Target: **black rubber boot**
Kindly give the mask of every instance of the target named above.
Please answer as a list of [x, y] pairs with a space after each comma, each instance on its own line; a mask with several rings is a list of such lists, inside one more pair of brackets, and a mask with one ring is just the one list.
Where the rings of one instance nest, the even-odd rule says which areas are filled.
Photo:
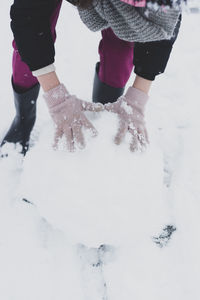
[[99, 61], [96, 65], [94, 81], [93, 86], [93, 91], [92, 98], [93, 102], [101, 102], [99, 103], [105, 104], [109, 102], [112, 103], [116, 101], [122, 94], [123, 96], [124, 90], [126, 88], [118, 88], [112, 87], [100, 81], [98, 74], [99, 70], [99, 65], [100, 65]]
[[16, 111], [16, 115], [11, 125], [11, 126], [3, 140], [1, 144], [1, 148], [7, 142], [16, 144], [19, 143], [22, 147], [22, 154], [24, 154], [25, 155], [28, 150], [29, 146], [29, 141], [31, 132], [35, 123], [36, 117], [36, 102], [39, 94], [40, 86], [39, 84], [38, 84], [34, 86], [34, 87], [27, 91], [23, 93], [19, 93], [15, 91], [14, 86], [13, 87], [14, 96], [14, 100]]
[[125, 87], [123, 88], [116, 88], [108, 85], [100, 80], [98, 75], [100, 63], [98, 62], [96, 65], [95, 72], [93, 88], [92, 99], [93, 102], [99, 102], [103, 104], [105, 104], [109, 102], [112, 103], [116, 101], [117, 101], [118, 98], [123, 95]]

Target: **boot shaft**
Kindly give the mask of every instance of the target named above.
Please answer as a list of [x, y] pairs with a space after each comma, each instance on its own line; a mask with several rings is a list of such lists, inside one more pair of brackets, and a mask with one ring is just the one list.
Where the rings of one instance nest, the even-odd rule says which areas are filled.
[[16, 111], [15, 117], [11, 125], [0, 146], [1, 147], [6, 143], [12, 143], [17, 144], [19, 143], [22, 147], [22, 153], [25, 155], [29, 147], [29, 141], [31, 132], [35, 123], [36, 117], [36, 106], [37, 100], [39, 93], [40, 87], [39, 83], [29, 90], [23, 93], [17, 93], [13, 85], [14, 98], [14, 102]]
[[15, 90], [14, 86], [13, 85], [14, 101], [16, 112], [16, 117], [21, 119], [22, 120], [28, 119], [36, 117], [36, 107], [37, 99], [39, 94], [40, 86], [39, 84], [38, 84], [34, 86], [34, 87], [27, 91], [23, 93], [17, 93]]

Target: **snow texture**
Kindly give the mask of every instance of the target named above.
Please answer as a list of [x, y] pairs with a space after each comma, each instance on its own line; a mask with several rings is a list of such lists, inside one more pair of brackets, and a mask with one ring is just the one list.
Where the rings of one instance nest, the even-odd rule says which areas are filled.
[[[147, 125], [151, 143], [146, 153], [130, 154], [128, 147], [129, 135], [121, 146], [114, 146], [113, 140], [118, 124], [116, 116], [107, 112], [99, 114], [88, 113], [88, 117], [99, 131], [99, 136], [93, 139], [87, 131], [87, 148], [72, 154], [66, 153], [63, 140], [58, 151], [52, 150], [53, 126], [41, 95], [38, 101], [38, 118], [32, 137], [32, 147], [24, 160], [11, 145], [7, 145], [10, 155], [0, 160], [0, 299], [7, 300], [58, 300], [66, 299], [109, 300], [133, 299], [142, 300], [170, 300], [198, 300], [200, 296], [199, 287], [200, 265], [199, 254], [200, 250], [199, 201], [200, 190], [199, 127], [199, 88], [200, 76], [197, 68], [200, 64], [200, 43], [197, 38], [200, 24], [200, 14], [184, 14], [181, 31], [165, 74], [160, 76], [154, 83], [146, 112]], [[97, 46], [101, 35], [91, 33], [82, 25], [74, 8], [65, 3], [58, 26], [57, 57], [57, 70], [70, 92], [86, 100], [91, 98], [90, 94], [95, 63], [98, 59]], [[9, 7], [11, 0], [2, 4], [0, 23], [4, 42], [1, 46], [1, 89], [0, 138], [3, 136], [12, 119], [14, 112], [10, 82], [11, 64], [11, 33], [9, 27]], [[72, 31], [70, 24], [75, 24]]]

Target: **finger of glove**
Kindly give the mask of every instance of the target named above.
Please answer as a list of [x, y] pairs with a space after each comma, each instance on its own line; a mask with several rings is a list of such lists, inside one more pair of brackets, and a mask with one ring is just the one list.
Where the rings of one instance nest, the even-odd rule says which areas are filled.
[[138, 139], [138, 133], [136, 129], [129, 128], [129, 132], [130, 132], [132, 136], [130, 145], [130, 149], [132, 152], [136, 152], [138, 149], [139, 140]]
[[72, 128], [74, 140], [80, 149], [86, 148], [85, 147], [85, 141], [84, 136], [82, 132], [82, 125], [79, 123], [75, 123]]
[[100, 112], [104, 110], [104, 105], [100, 103], [93, 103], [85, 101], [82, 101], [82, 106], [84, 110], [84, 111], [99, 112]]
[[98, 133], [96, 129], [93, 125], [84, 115], [83, 113], [81, 119], [82, 124], [86, 129], [90, 130], [93, 136], [94, 137], [98, 135]]
[[75, 151], [74, 142], [73, 135], [71, 127], [66, 126], [64, 130], [64, 136], [65, 134], [67, 148], [69, 152], [73, 152]]
[[124, 121], [120, 120], [118, 131], [116, 135], [114, 140], [115, 144], [119, 145], [119, 143], [120, 145], [125, 136], [128, 129], [128, 125]]
[[116, 103], [108, 103], [104, 105], [104, 106], [107, 111], [115, 113], [116, 112], [115, 105], [114, 104]]
[[132, 136], [131, 143], [130, 144], [130, 148], [131, 152], [135, 152], [138, 151], [139, 140], [138, 140], [137, 136], [133, 135], [135, 136]]
[[147, 143], [146, 136], [145, 135], [145, 131], [143, 130], [139, 130], [138, 133], [138, 138], [139, 142], [142, 147], [146, 147]]
[[62, 138], [63, 134], [63, 130], [61, 128], [57, 128], [55, 133], [54, 138], [53, 148], [56, 149], [58, 148], [58, 144], [60, 139]]
[[148, 136], [148, 134], [146, 128], [139, 128], [138, 131], [138, 138], [139, 142], [142, 147], [146, 148], [148, 143], [149, 143]]

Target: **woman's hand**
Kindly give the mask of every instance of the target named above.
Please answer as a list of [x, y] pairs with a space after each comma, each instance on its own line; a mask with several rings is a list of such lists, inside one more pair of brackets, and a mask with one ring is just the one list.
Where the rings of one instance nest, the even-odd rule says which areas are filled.
[[141, 150], [146, 147], [147, 143], [149, 143], [147, 131], [145, 125], [144, 116], [144, 112], [145, 106], [148, 100], [148, 95], [140, 90], [134, 87], [129, 87], [129, 88], [126, 94], [118, 99], [116, 102], [106, 104], [105, 107], [106, 110], [117, 114], [119, 118], [119, 128], [117, 134], [115, 138], [115, 142], [118, 146], [122, 141], [124, 139], [127, 132], [130, 132], [132, 136], [132, 140], [130, 144], [130, 150], [133, 151]]
[[48, 91], [44, 95], [50, 114], [56, 126], [55, 139], [54, 147], [57, 147], [59, 140], [64, 135], [66, 139], [67, 143], [67, 147], [70, 152], [75, 151], [75, 144], [81, 149], [85, 147], [85, 142], [83, 133], [82, 128], [90, 129], [94, 137], [97, 135], [97, 131], [91, 123], [84, 114], [85, 111], [99, 112], [104, 110], [104, 106], [99, 103], [95, 104], [80, 100], [74, 96], [70, 95], [63, 84], [59, 84], [59, 85]]

